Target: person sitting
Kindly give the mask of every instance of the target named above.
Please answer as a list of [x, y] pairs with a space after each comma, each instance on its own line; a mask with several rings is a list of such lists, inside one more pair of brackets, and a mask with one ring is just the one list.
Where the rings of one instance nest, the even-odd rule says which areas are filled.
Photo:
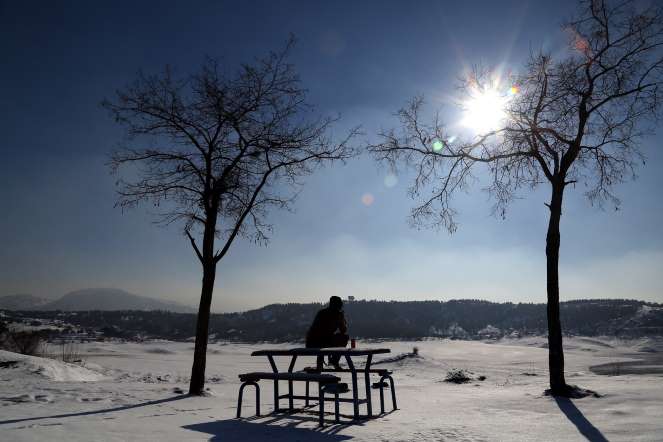
[[[336, 296], [332, 296], [329, 301], [329, 306], [317, 312], [312, 324], [309, 329], [306, 336], [306, 348], [344, 347], [348, 344], [349, 337], [347, 333], [347, 324], [343, 310], [343, 303], [340, 297]], [[339, 370], [340, 355], [329, 355], [329, 363]], [[321, 358], [319, 358], [319, 366], [321, 366]]]

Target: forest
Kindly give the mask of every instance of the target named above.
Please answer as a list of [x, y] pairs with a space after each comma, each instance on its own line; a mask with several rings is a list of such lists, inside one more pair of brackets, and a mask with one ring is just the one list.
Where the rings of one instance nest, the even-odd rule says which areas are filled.
[[[389, 301], [362, 300], [345, 303], [345, 312], [351, 336], [360, 339], [414, 339], [430, 337], [444, 337], [456, 339], [492, 339], [507, 336], [544, 335], [546, 331], [546, 305], [531, 303], [496, 303], [479, 300], [423, 301]], [[23, 311], [19, 312], [3, 311], [1, 319], [8, 323], [21, 323], [35, 327], [50, 325], [42, 328], [47, 337], [56, 338], [61, 336], [86, 334], [100, 338], [189, 340], [195, 334], [196, 314], [161, 311]], [[663, 335], [663, 305], [634, 300], [611, 299], [607, 300], [578, 300], [561, 303], [561, 318], [566, 335], [634, 337]], [[259, 309], [236, 313], [212, 314], [210, 320], [210, 335], [212, 340], [225, 340], [243, 342], [301, 342], [315, 314], [323, 305], [315, 303], [302, 304], [288, 303], [269, 305]]]

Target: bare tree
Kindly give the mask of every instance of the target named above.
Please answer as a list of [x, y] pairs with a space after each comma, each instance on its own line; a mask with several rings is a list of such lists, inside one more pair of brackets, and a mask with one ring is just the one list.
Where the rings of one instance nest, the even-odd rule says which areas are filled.
[[[547, 204], [550, 213], [546, 241], [547, 273], [547, 306], [550, 382], [551, 394], [572, 395], [579, 391], [566, 385], [559, 306], [558, 266], [560, 243], [560, 224], [564, 191], [570, 185], [583, 184], [587, 187], [586, 195], [593, 204], [611, 203], [618, 209], [619, 201], [613, 192], [614, 186], [635, 175], [635, 167], [644, 160], [639, 148], [643, 136], [652, 132], [662, 103], [659, 92], [663, 79], [663, 12], [658, 6], [637, 11], [633, 1], [614, 2], [581, 0], [578, 16], [563, 27], [569, 35], [569, 49], [557, 59], [546, 53], [533, 53], [523, 71], [508, 79], [519, 89], [515, 97], [505, 103], [505, 117], [499, 128], [465, 141], [452, 141], [437, 116], [430, 124], [423, 121], [423, 99], [419, 96], [397, 112], [401, 128], [381, 131], [379, 144], [369, 146], [375, 157], [393, 166], [414, 167], [417, 176], [410, 190], [415, 198], [427, 196], [412, 212], [411, 219], [416, 223], [446, 227], [452, 233], [457, 227], [450, 202], [453, 195], [476, 180], [476, 166], [485, 165], [491, 179], [488, 188], [495, 201], [494, 211], [502, 217], [508, 204], [519, 191], [546, 184], [552, 193]], [[475, 69], [462, 85], [465, 90], [481, 93], [495, 81], [484, 71]]]
[[[334, 142], [328, 132], [336, 118], [312, 117], [312, 106], [306, 103], [306, 93], [287, 56], [293, 44], [292, 38], [284, 50], [241, 67], [235, 74], [227, 75], [215, 60], [208, 59], [197, 74], [176, 79], [168, 68], [163, 74], [150, 76], [140, 74], [133, 84], [118, 92], [114, 101], [104, 101], [103, 105], [126, 129], [129, 143], [112, 154], [110, 163], [114, 172], [129, 165], [128, 179], [118, 179], [119, 206], [126, 209], [148, 201], [158, 208], [158, 222], [168, 224], [179, 221], [202, 267], [203, 276], [197, 323], [195, 348], [189, 394], [203, 394], [210, 311], [217, 265], [227, 254], [234, 240], [241, 235], [259, 243], [266, 243], [271, 228], [266, 219], [269, 208], [288, 208], [301, 178], [323, 163], [346, 159], [353, 153], [348, 143], [353, 131], [341, 142]], [[196, 240], [196, 232], [202, 232], [202, 242]]]

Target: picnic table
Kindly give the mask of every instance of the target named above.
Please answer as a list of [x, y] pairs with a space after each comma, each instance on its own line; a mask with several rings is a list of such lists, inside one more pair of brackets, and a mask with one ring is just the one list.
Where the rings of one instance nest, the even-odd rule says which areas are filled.
[[[297, 359], [301, 357], [316, 357], [316, 371], [320, 373], [338, 372], [350, 373], [352, 381], [352, 399], [339, 398], [338, 401], [353, 403], [355, 420], [361, 418], [359, 410], [360, 404], [366, 404], [367, 408], [366, 418], [372, 418], [372, 407], [370, 374], [379, 372], [380, 370], [371, 369], [372, 357], [377, 354], [390, 353], [390, 349], [384, 348], [300, 348], [265, 350], [254, 351], [251, 356], [266, 356], [274, 373], [281, 373], [275, 361], [275, 357], [289, 357], [290, 361], [288, 366], [287, 373], [293, 373]], [[306, 396], [294, 395], [292, 379], [288, 381], [288, 394], [279, 395], [279, 380], [274, 379], [274, 401], [275, 411], [279, 411], [279, 399], [288, 399], [290, 411], [293, 407], [293, 399], [304, 399], [307, 403], [310, 398], [307, 387]], [[345, 359], [348, 369], [338, 369], [323, 366], [324, 358], [333, 355], [338, 355]], [[359, 398], [358, 379], [360, 375], [364, 375], [366, 398]], [[365, 358], [366, 358], [364, 365], [358, 367], [355, 363], [357, 358]]]

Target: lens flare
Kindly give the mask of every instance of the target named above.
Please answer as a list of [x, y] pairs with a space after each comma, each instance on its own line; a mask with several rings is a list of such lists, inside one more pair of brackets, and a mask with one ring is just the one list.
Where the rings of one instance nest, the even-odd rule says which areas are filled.
[[361, 198], [362, 203], [366, 206], [371, 206], [374, 202], [374, 196], [370, 193], [365, 193]]
[[585, 39], [577, 35], [574, 45], [577, 51], [587, 54], [590, 52], [590, 47], [589, 42]]
[[438, 152], [442, 150], [444, 146], [444, 144], [439, 140], [435, 140], [432, 144], [433, 151]]
[[398, 180], [396, 176], [392, 174], [390, 174], [385, 177], [384, 182], [385, 187], [390, 188], [394, 187], [397, 184]]
[[509, 94], [513, 96], [514, 95], [518, 94], [520, 92], [520, 88], [518, 86], [514, 85], [512, 86], [511, 86], [509, 90]]

